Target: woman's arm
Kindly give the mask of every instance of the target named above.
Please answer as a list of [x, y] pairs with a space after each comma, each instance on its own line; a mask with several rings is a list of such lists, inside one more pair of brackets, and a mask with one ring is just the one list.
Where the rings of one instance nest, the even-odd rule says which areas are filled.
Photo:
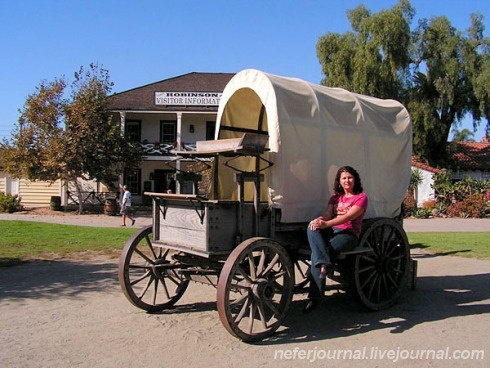
[[327, 207], [327, 210], [325, 211], [325, 215], [321, 217], [322, 219], [326, 221], [331, 219], [334, 218], [334, 208], [333, 204], [329, 203]]
[[342, 224], [348, 221], [352, 221], [364, 213], [364, 209], [356, 205], [355, 205], [350, 208], [348, 212], [342, 215], [336, 216], [338, 217], [328, 219], [320, 217], [311, 221], [309, 226], [312, 230], [323, 229], [331, 227]]
[[311, 221], [327, 221], [333, 218], [334, 216], [334, 205], [329, 203], [326, 210], [324, 215], [322, 216], [320, 216], [313, 220]]

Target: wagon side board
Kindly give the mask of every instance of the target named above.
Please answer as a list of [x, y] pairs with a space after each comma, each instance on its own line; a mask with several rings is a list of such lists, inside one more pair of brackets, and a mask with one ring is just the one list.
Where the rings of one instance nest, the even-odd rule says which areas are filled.
[[[154, 222], [153, 243], [194, 254], [207, 257], [214, 255], [228, 255], [242, 240], [253, 236], [253, 228], [254, 212], [252, 203], [245, 203], [241, 213], [239, 209], [240, 204], [236, 201], [213, 201], [169, 200], [155, 197], [153, 213]], [[265, 205], [261, 207], [260, 236], [269, 237], [271, 232], [271, 216]], [[242, 217], [242, 234], [240, 234], [238, 223]]]

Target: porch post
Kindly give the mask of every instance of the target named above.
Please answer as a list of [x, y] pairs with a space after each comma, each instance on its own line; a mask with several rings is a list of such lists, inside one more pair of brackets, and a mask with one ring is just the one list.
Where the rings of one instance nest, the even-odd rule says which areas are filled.
[[181, 150], [182, 148], [181, 144], [182, 132], [182, 114], [183, 113], [179, 112], [177, 114], [177, 130], [176, 134], [177, 142], [177, 146], [178, 150]]
[[119, 112], [120, 116], [120, 121], [121, 135], [124, 136], [125, 130], [125, 122], [126, 112]]
[[[177, 137], [177, 149], [180, 150], [182, 149], [182, 144], [181, 140], [182, 136], [182, 112], [178, 112], [177, 115], [177, 133], [176, 131]], [[177, 173], [180, 173], [181, 168], [181, 164], [180, 160], [176, 160], [176, 169]], [[180, 195], [180, 182], [176, 181], [176, 193]]]
[[[120, 122], [121, 136], [125, 137], [124, 136], [125, 132], [125, 124], [126, 112], [122, 112], [121, 110], [120, 115]], [[119, 186], [124, 185], [124, 172], [121, 172], [119, 176]]]

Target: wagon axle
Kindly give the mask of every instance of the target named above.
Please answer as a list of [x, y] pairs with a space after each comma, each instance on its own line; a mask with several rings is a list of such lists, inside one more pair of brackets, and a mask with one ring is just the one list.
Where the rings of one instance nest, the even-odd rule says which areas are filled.
[[251, 288], [253, 294], [257, 299], [262, 300], [272, 300], [273, 297], [275, 292], [274, 289], [273, 281], [262, 278], [257, 280], [253, 283], [253, 284]]

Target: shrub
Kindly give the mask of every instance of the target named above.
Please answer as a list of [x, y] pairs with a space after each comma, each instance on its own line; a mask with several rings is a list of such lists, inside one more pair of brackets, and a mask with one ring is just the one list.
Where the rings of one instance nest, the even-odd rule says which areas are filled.
[[436, 202], [436, 204], [435, 208], [438, 210], [442, 213], [446, 213], [447, 211], [447, 206], [442, 202]]
[[6, 193], [0, 192], [0, 212], [13, 213], [13, 212], [22, 210], [21, 199], [18, 195], [4, 194]]
[[436, 201], [434, 199], [430, 199], [424, 202], [423, 203], [422, 208], [426, 209], [430, 209], [431, 210], [436, 208]]
[[421, 209], [417, 209], [414, 215], [417, 218], [423, 218], [421, 219], [429, 218], [432, 214], [432, 210], [429, 208], [419, 208]]
[[409, 192], [408, 191], [403, 201], [404, 215], [404, 217], [409, 217], [414, 215], [417, 209], [417, 205], [413, 195]]
[[447, 215], [451, 217], [461, 217], [466, 218], [470, 217], [475, 218], [484, 218], [488, 208], [488, 204], [486, 200], [486, 196], [483, 194], [473, 194], [458, 202], [454, 203], [447, 207]]

